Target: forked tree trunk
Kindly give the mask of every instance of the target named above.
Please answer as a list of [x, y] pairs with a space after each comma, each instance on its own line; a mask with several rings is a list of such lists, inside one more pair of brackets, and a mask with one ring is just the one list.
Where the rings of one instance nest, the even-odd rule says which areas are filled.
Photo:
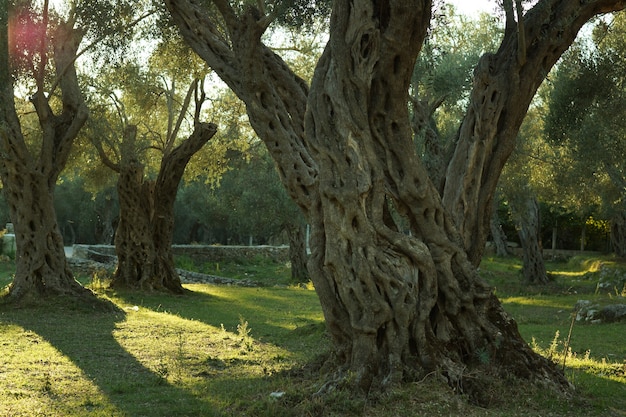
[[33, 298], [49, 295], [94, 296], [75, 281], [66, 261], [62, 236], [56, 218], [53, 195], [56, 181], [66, 162], [73, 142], [87, 119], [88, 113], [79, 89], [74, 63], [81, 35], [69, 25], [61, 22], [55, 30], [52, 42], [56, 75], [62, 94], [62, 112], [56, 115], [48, 103], [48, 93], [43, 91], [44, 83], [43, 79], [38, 80], [38, 91], [31, 99], [40, 122], [42, 137], [38, 154], [32, 153], [26, 144], [15, 109], [12, 83], [7, 52], [6, 29], [6, 3], [0, 9], [0, 75], [0, 150], [1, 155], [0, 172], [16, 236], [16, 273], [10, 287], [10, 297], [14, 299]]
[[[311, 90], [259, 39], [272, 19], [253, 8], [239, 15], [227, 2], [213, 2], [228, 30], [228, 40], [208, 9], [193, 0], [164, 0], [186, 41], [220, 76], [246, 104], [250, 122], [276, 162], [285, 187], [304, 212], [312, 228], [309, 270], [322, 306], [341, 371], [351, 371], [351, 380], [366, 391], [439, 369], [452, 385], [470, 392], [473, 378], [467, 378], [467, 369], [490, 365], [494, 371], [568, 387], [562, 373], [550, 362], [531, 351], [487, 285], [479, 277], [473, 264], [483, 251], [493, 194], [502, 166], [512, 150], [518, 130], [529, 103], [543, 77], [574, 38], [582, 23], [608, 6], [621, 7], [618, 1], [597, 2], [596, 7], [548, 0], [527, 26], [528, 63], [515, 61], [517, 49], [516, 25], [511, 24], [500, 55], [483, 57], [458, 146], [447, 173], [443, 201], [416, 153], [412, 142], [407, 105], [410, 75], [429, 23], [431, 2], [425, 0], [376, 2], [361, 0], [333, 2], [329, 43], [318, 64]], [[405, 217], [412, 234], [403, 234], [391, 214], [392, 210]]]
[[529, 197], [516, 208], [516, 214], [518, 225], [518, 232], [523, 252], [523, 271], [524, 281], [529, 284], [546, 284], [550, 282], [546, 269], [543, 254], [540, 238], [540, 219], [539, 206], [535, 197]]
[[[197, 125], [192, 135], [169, 153], [164, 155], [157, 179], [151, 180], [145, 178], [143, 165], [134, 158], [119, 164], [118, 193], [120, 206], [120, 219], [115, 238], [115, 243], [118, 265], [110, 286], [146, 290], [163, 290], [182, 294], [183, 289], [180, 279], [175, 269], [171, 247], [173, 238], [174, 216], [174, 206], [177, 189], [189, 159], [214, 136], [217, 127], [213, 124], [202, 123]], [[137, 130], [131, 129], [126, 134], [125, 140], [133, 141]]]
[[[318, 210], [311, 210], [314, 250], [309, 266], [340, 361], [363, 390], [400, 381], [409, 376], [439, 369], [453, 385], [461, 384], [470, 390], [471, 380], [464, 375], [466, 369], [488, 364], [501, 372], [527, 377], [538, 371], [565, 386], [564, 378], [551, 363], [533, 352], [521, 338], [514, 323], [506, 314], [486, 283], [481, 280], [465, 254], [458, 231], [442, 204], [440, 195], [414, 150], [406, 102], [412, 65], [402, 64], [414, 61], [428, 24], [430, 12], [417, 6], [394, 6], [387, 17], [367, 2], [354, 2], [348, 10], [336, 7], [331, 24], [331, 39], [318, 65], [309, 96], [307, 133], [319, 165], [319, 187], [322, 198]], [[404, 234], [391, 215], [391, 205], [411, 224], [411, 236]]]

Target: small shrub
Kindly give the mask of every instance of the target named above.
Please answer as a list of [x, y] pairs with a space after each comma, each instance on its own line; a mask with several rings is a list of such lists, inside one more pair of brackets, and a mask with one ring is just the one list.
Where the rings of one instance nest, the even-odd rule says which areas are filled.
[[254, 339], [250, 335], [251, 330], [248, 326], [248, 322], [244, 320], [243, 316], [240, 316], [240, 322], [237, 326], [237, 333], [240, 340], [240, 347], [245, 350], [243, 351], [250, 352], [253, 350]]

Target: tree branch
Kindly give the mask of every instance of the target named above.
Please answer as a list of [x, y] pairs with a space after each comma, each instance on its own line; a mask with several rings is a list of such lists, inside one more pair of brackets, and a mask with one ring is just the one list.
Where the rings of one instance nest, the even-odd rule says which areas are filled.
[[[199, 82], [197, 78], [192, 81], [189, 87], [186, 94], [182, 105], [179, 111], [177, 119], [175, 125], [171, 131], [168, 126], [168, 136], [166, 139], [166, 145], [164, 150], [164, 154], [169, 154], [172, 149], [179, 132], [180, 128], [188, 110], [192, 96], [196, 90]], [[173, 119], [174, 115], [169, 111], [168, 117]]]

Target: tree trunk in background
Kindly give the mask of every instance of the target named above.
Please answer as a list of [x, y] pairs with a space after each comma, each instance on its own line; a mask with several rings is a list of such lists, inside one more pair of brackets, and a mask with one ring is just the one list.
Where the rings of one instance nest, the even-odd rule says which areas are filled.
[[287, 230], [289, 241], [289, 255], [291, 266], [291, 280], [295, 283], [307, 283], [310, 279], [307, 267], [307, 262], [308, 256], [306, 248], [306, 225], [292, 225], [287, 228]]
[[102, 209], [96, 212], [97, 216], [97, 223], [95, 226], [94, 235], [97, 243], [109, 245], [114, 243], [114, 239], [117, 222], [117, 218], [119, 211], [115, 206], [115, 201], [109, 191], [106, 191], [104, 199], [104, 203]]
[[[493, 193], [503, 165], [513, 148], [519, 127], [537, 87], [564, 50], [570, 45], [581, 25], [603, 8], [553, 0], [543, 0], [541, 8], [525, 24], [526, 48], [518, 55], [517, 24], [507, 21], [507, 32], [500, 52], [481, 58], [468, 112], [463, 122], [457, 149], [448, 169], [442, 199], [414, 149], [408, 112], [408, 89], [410, 77], [430, 20], [431, 2], [423, 0], [376, 2], [361, 0], [333, 2], [329, 43], [317, 66], [311, 90], [260, 40], [271, 18], [253, 7], [239, 14], [225, 2], [213, 2], [228, 30], [227, 40], [208, 9], [191, 0], [164, 0], [184, 38], [246, 104], [250, 122], [276, 162], [282, 180], [294, 200], [299, 204], [312, 228], [309, 270], [321, 303], [340, 374], [364, 391], [436, 372], [476, 399], [488, 394], [473, 371], [484, 367], [500, 375], [513, 375], [565, 388], [569, 386], [555, 365], [532, 351], [520, 336], [516, 326], [475, 271], [485, 244]], [[410, 237], [403, 233], [390, 213], [397, 212], [410, 226]], [[620, 4], [604, 1], [601, 6]]]
[[[178, 187], [189, 159], [216, 134], [216, 125], [207, 123], [197, 124], [192, 135], [169, 153], [163, 156], [157, 179], [153, 181], [145, 178], [143, 165], [134, 158], [130, 158], [119, 165], [118, 192], [120, 208], [120, 219], [115, 238], [116, 253], [118, 258], [118, 266], [110, 286], [147, 290], [164, 290], [176, 293], [183, 293], [181, 281], [175, 269], [171, 247], [173, 238], [174, 216], [174, 205]], [[133, 141], [137, 130], [132, 126], [125, 134], [124, 141]]]
[[621, 212], [613, 216], [611, 220], [611, 242], [614, 253], [618, 256], [622, 257], [626, 257], [626, 212]]
[[501, 222], [496, 210], [494, 210], [491, 218], [490, 225], [490, 229], [496, 256], [501, 257], [505, 257], [511, 255], [508, 247], [507, 238], [502, 228]]
[[586, 226], [585, 219], [583, 219], [583, 223], [581, 229], [580, 246], [580, 250], [582, 253], [585, 249], [586, 241]]
[[88, 113], [79, 88], [74, 62], [82, 34], [61, 21], [56, 29], [52, 40], [54, 64], [62, 94], [62, 112], [56, 115], [48, 103], [47, 93], [42, 90], [44, 84], [43, 80], [38, 80], [38, 90], [31, 99], [40, 122], [42, 133], [40, 149], [36, 154], [31, 152], [26, 145], [15, 109], [12, 82], [7, 51], [6, 7], [0, 9], [0, 120], [0, 151], [1, 155], [0, 172], [16, 236], [16, 270], [9, 295], [13, 299], [34, 298], [49, 295], [94, 296], [75, 281], [66, 261], [62, 236], [56, 218], [53, 195], [57, 178], [65, 165], [74, 140], [87, 119]]
[[539, 206], [535, 197], [529, 197], [515, 210], [518, 224], [518, 234], [520, 239], [523, 252], [523, 273], [525, 282], [531, 284], [545, 284], [550, 282], [545, 266], [540, 239], [540, 223]]

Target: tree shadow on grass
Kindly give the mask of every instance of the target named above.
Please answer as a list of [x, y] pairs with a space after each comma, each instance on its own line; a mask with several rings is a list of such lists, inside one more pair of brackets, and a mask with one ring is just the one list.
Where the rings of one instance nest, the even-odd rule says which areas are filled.
[[25, 308], [11, 308], [0, 306], [4, 320], [36, 333], [73, 362], [100, 390], [122, 414], [132, 416], [214, 416], [218, 415], [209, 404], [202, 401], [185, 390], [170, 384], [160, 375], [147, 368], [119, 344], [114, 335], [117, 326], [125, 320], [127, 314], [112, 303], [105, 301], [108, 305], [103, 309], [101, 304], [95, 309], [93, 304], [88, 306], [77, 303], [73, 300], [67, 302], [56, 300], [41, 305]]
[[247, 322], [254, 338], [292, 351], [298, 348], [297, 340], [294, 340], [294, 329], [323, 327], [321, 308], [316, 294], [310, 291], [281, 288], [256, 288], [207, 286], [206, 290], [193, 287], [182, 296], [155, 293], [117, 292], [114, 297], [120, 299], [123, 304], [136, 305], [158, 312], [167, 312], [185, 319], [198, 321], [217, 328], [224, 328], [229, 331], [236, 332], [237, 326], [242, 320]]

